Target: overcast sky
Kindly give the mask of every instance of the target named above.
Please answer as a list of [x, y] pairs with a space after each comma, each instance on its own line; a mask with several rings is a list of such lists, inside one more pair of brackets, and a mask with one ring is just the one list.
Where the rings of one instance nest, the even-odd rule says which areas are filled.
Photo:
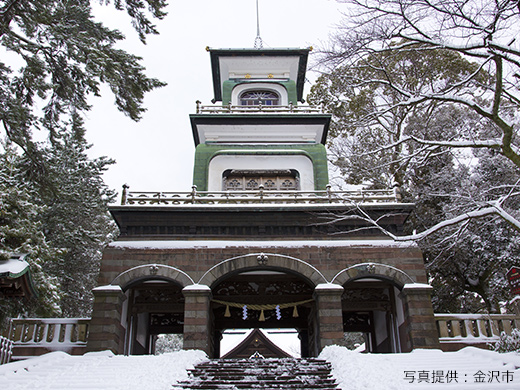
[[[194, 146], [188, 114], [195, 113], [195, 100], [201, 100], [203, 104], [209, 104], [213, 97], [209, 53], [205, 51], [206, 46], [214, 48], [248, 48], [253, 46], [256, 35], [256, 0], [212, 0], [190, 1], [171, 0], [167, 17], [157, 23], [161, 35], [149, 37], [147, 46], [141, 45], [123, 13], [114, 11], [111, 7], [96, 7], [96, 14], [107, 25], [125, 32], [127, 40], [122, 44], [122, 48], [142, 57], [148, 76], [157, 78], [168, 83], [166, 87], [150, 92], [145, 99], [145, 105], [148, 110], [140, 122], [134, 123], [115, 108], [111, 94], [107, 89], [103, 90], [103, 98], [92, 98], [93, 110], [87, 114], [87, 139], [94, 145], [90, 152], [92, 157], [104, 155], [114, 158], [117, 162], [105, 175], [105, 181], [110, 187], [119, 191], [125, 182], [135, 191], [190, 191], [192, 182]], [[265, 48], [318, 46], [327, 40], [328, 35], [341, 18], [342, 5], [333, 0], [260, 0], [260, 29]], [[304, 97], [308, 92], [311, 85], [307, 82]]]

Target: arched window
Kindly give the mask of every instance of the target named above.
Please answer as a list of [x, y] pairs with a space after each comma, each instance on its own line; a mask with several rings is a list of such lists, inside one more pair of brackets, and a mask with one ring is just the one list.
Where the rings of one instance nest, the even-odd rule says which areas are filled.
[[276, 92], [264, 90], [250, 90], [246, 91], [240, 95], [240, 105], [245, 105], [245, 106], [262, 104], [263, 105], [279, 105], [280, 99], [279, 95]]

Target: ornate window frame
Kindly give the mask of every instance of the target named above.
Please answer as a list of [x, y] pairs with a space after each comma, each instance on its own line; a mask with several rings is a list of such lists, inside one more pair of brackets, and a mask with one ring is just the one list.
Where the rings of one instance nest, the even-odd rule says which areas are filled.
[[240, 96], [245, 93], [251, 91], [267, 91], [275, 93], [279, 96], [279, 101], [278, 105], [286, 106], [289, 104], [288, 99], [288, 93], [285, 87], [279, 84], [273, 83], [268, 83], [254, 82], [248, 83], [240, 84], [234, 87], [231, 93], [231, 105], [240, 105]]
[[251, 190], [258, 190], [261, 184], [265, 190], [285, 191], [286, 190], [300, 190], [300, 175], [298, 171], [294, 169], [277, 170], [271, 169], [266, 170], [264, 169], [242, 170], [228, 169], [222, 173], [222, 190], [227, 191], [240, 190], [238, 191]]

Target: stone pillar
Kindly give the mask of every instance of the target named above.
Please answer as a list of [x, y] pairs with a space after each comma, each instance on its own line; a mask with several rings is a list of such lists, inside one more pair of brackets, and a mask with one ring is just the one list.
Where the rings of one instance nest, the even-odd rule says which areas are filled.
[[314, 298], [316, 302], [318, 339], [318, 354], [325, 346], [332, 345], [344, 345], [344, 340], [342, 306], [341, 297], [345, 288], [339, 285], [328, 283], [323, 283], [315, 287]]
[[431, 300], [432, 287], [426, 284], [416, 283], [411, 283], [404, 286], [401, 293], [404, 302], [406, 331], [409, 338], [407, 345], [403, 347], [403, 352], [407, 352], [417, 348], [440, 348], [439, 343], [438, 332], [435, 321]]
[[205, 351], [211, 358], [213, 350], [211, 341], [210, 312], [211, 289], [208, 286], [195, 284], [190, 286], [185, 287], [182, 291], [185, 298], [184, 327], [184, 332], [183, 349], [197, 349]]
[[126, 297], [120, 286], [107, 285], [99, 287], [93, 289], [94, 300], [92, 316], [89, 327], [89, 331], [87, 345], [87, 351], [97, 351], [110, 350], [116, 354], [122, 354], [124, 347], [124, 338], [125, 330], [121, 323], [122, 306]]

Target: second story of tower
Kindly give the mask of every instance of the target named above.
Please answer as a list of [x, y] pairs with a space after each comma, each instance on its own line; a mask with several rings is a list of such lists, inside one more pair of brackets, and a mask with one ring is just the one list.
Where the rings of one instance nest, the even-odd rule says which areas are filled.
[[267, 190], [323, 190], [328, 182], [327, 160], [325, 146], [331, 116], [322, 112], [320, 108], [306, 106], [303, 97], [308, 56], [311, 49], [207, 49], [210, 54], [214, 97], [210, 106], [197, 102], [197, 112], [190, 117], [196, 149], [194, 171], [194, 183], [200, 191], [256, 190], [261, 186]]

